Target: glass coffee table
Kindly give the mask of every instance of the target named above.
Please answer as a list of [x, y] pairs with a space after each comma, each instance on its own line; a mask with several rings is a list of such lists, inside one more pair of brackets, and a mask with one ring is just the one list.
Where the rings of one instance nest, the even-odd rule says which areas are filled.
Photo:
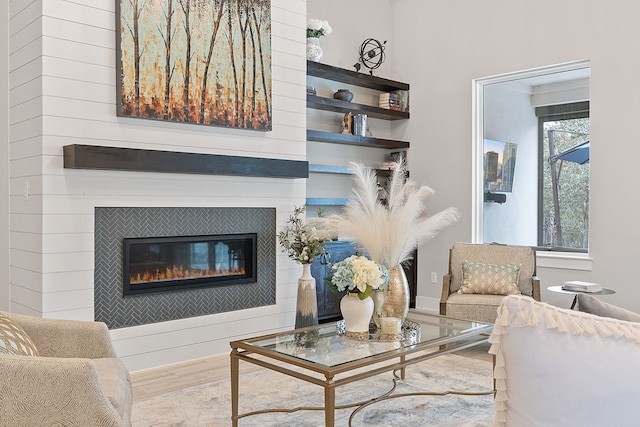
[[[438, 356], [471, 347], [487, 341], [494, 325], [453, 319], [441, 316], [411, 312], [397, 336], [380, 335], [377, 330], [371, 330], [369, 336], [362, 339], [349, 338], [344, 335], [344, 322], [331, 323], [231, 342], [231, 374], [232, 426], [237, 427], [239, 418], [270, 412], [292, 412], [291, 409], [265, 409], [239, 414], [239, 361], [245, 361], [323, 387], [324, 391], [324, 408], [305, 407], [304, 410], [324, 410], [325, 426], [334, 427], [336, 409], [355, 408], [350, 420], [362, 408], [376, 402], [391, 398], [397, 381], [405, 378], [407, 366]], [[380, 374], [385, 372], [394, 372], [394, 386], [389, 392], [366, 401], [347, 405], [336, 406], [336, 388], [351, 383]], [[494, 394], [493, 390], [474, 393], [451, 392], [439, 393], [418, 393], [431, 395], [454, 394], [481, 395]]]

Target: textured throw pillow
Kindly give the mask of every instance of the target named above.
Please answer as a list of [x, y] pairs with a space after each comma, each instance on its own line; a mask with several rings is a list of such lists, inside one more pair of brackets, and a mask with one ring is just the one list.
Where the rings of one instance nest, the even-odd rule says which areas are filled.
[[635, 313], [608, 303], [604, 302], [593, 296], [588, 294], [578, 293], [577, 296], [577, 303], [576, 307], [579, 311], [588, 313], [603, 317], [607, 317], [625, 321], [640, 322], [640, 314]]
[[0, 313], [0, 354], [8, 354], [32, 356], [38, 356], [37, 348], [33, 342], [23, 329], [4, 314]]
[[509, 295], [520, 294], [520, 290], [517, 286], [520, 272], [521, 264], [513, 264], [499, 265], [475, 263], [467, 260], [462, 260], [462, 266], [463, 278], [461, 287], [458, 293], [463, 294], [480, 294], [503, 295]]

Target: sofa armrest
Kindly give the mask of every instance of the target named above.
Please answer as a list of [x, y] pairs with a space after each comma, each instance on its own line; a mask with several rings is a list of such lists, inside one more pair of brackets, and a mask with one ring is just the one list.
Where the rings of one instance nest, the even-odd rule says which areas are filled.
[[36, 346], [41, 356], [54, 357], [100, 358], [116, 357], [107, 326], [101, 322], [47, 319], [30, 316], [6, 313], [10, 317], [24, 329]]
[[536, 276], [532, 276], [532, 295], [531, 295], [534, 300], [539, 301], [541, 300], [540, 287], [540, 279]]
[[452, 276], [450, 273], [443, 275], [443, 279], [442, 292], [440, 302], [440, 314], [445, 316], [446, 312], [446, 303], [451, 291], [450, 289]]
[[104, 393], [100, 382], [95, 364], [89, 359], [43, 357], [8, 355], [0, 355], [0, 405], [3, 409], [2, 424], [19, 426], [56, 425], [70, 425], [112, 427], [117, 427], [125, 425], [118, 413]]
[[489, 343], [493, 344], [489, 352], [496, 357], [494, 375], [496, 386], [494, 426], [616, 426], [633, 427], [637, 425], [637, 403], [640, 396], [638, 389], [640, 382], [640, 324], [603, 317], [556, 307], [536, 301], [527, 296], [514, 295], [503, 298]]

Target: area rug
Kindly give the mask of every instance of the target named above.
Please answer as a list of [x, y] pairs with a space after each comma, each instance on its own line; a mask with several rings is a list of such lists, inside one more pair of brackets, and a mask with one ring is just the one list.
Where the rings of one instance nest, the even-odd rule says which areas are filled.
[[[353, 427], [376, 426], [396, 426], [483, 427], [490, 425], [493, 417], [492, 396], [465, 396], [452, 394], [444, 396], [414, 396], [391, 399], [373, 404], [356, 414], [352, 422]], [[135, 403], [133, 407], [133, 427], [219, 427], [231, 425], [230, 383], [228, 379], [157, 396]], [[425, 361], [407, 368], [406, 380], [399, 382], [395, 393], [461, 391], [467, 392], [488, 391], [492, 389], [492, 367], [490, 361], [450, 354]], [[323, 405], [323, 388], [271, 371], [262, 370], [240, 375], [240, 413], [269, 408], [288, 408]], [[315, 427], [324, 425], [324, 413], [320, 411], [300, 411], [291, 413], [277, 413], [261, 414], [240, 419], [238, 425], [244, 427], [253, 426], [267, 427], [276, 426]], [[363, 401], [386, 392], [392, 385], [391, 372], [336, 388], [337, 404]], [[348, 426], [348, 421], [353, 409], [336, 410], [336, 426]]]

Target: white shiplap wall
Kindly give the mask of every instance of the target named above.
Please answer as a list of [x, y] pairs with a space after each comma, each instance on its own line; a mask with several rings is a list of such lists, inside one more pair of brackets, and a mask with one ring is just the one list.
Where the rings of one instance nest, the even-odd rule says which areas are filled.
[[[74, 170], [63, 169], [62, 146], [70, 144], [83, 144], [302, 160], [306, 160], [305, 135], [305, 46], [306, 0], [272, 0], [273, 131], [268, 133], [116, 117], [115, 0], [12, 0], [10, 4], [11, 242], [11, 307], [13, 311], [53, 318], [93, 319], [93, 249], [94, 207], [99, 206], [199, 206], [276, 207], [278, 226], [283, 225], [293, 206], [304, 203], [306, 180]], [[116, 330], [111, 333], [118, 352], [130, 369], [135, 370], [228, 351], [229, 339], [292, 327], [294, 321], [295, 283], [300, 273], [294, 264], [279, 254], [277, 264], [277, 304], [273, 306]], [[29, 199], [24, 198], [25, 181], [29, 187]]]

